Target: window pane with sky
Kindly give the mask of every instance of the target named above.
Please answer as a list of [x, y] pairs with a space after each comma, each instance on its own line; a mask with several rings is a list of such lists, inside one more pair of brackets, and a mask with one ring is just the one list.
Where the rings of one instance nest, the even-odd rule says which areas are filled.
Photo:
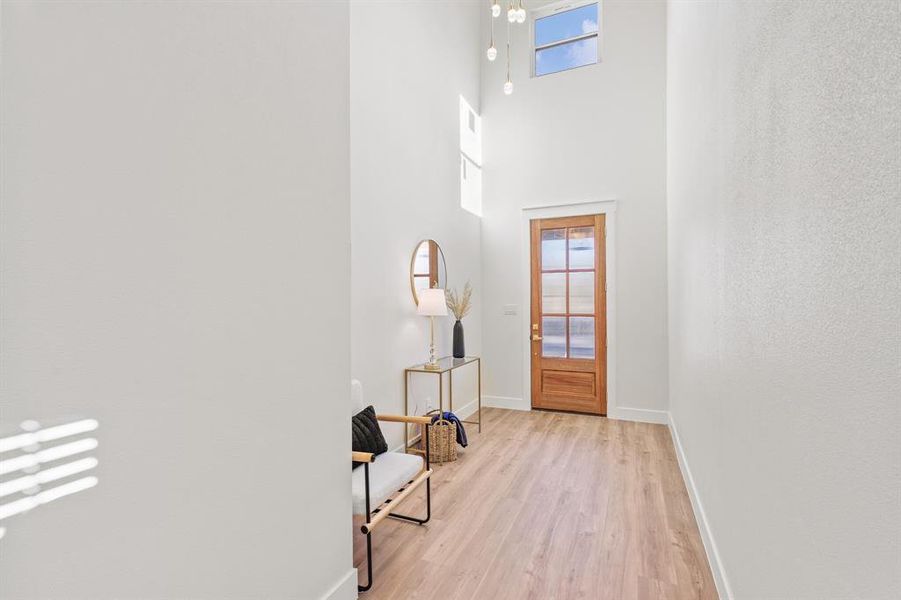
[[535, 75], [538, 76], [596, 63], [598, 55], [597, 37], [589, 38], [537, 51], [535, 57]]
[[590, 33], [598, 33], [598, 4], [592, 4], [541, 18], [535, 21], [535, 47], [537, 47]]

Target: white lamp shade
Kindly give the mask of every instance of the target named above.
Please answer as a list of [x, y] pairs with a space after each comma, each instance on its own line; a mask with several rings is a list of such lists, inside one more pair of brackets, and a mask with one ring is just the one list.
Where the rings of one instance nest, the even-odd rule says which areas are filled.
[[445, 316], [448, 314], [445, 296], [445, 290], [436, 288], [418, 290], [419, 303], [417, 309], [417, 314], [423, 316]]

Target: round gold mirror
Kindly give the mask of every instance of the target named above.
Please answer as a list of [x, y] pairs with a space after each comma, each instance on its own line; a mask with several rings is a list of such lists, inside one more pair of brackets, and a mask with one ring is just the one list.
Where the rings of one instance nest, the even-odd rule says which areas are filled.
[[419, 290], [431, 288], [439, 288], [444, 289], [446, 285], [446, 265], [443, 253], [439, 245], [433, 240], [427, 239], [419, 242], [414, 250], [411, 260], [410, 269], [410, 282], [414, 301], [418, 306], [419, 300]]

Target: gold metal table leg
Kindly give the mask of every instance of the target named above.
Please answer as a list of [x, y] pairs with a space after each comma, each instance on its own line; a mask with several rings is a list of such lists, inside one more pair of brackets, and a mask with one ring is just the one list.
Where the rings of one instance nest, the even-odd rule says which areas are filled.
[[453, 412], [453, 402], [454, 398], [453, 393], [453, 370], [448, 371], [449, 379], [449, 412]]
[[478, 377], [478, 410], [479, 414], [478, 421], [478, 430], [480, 434], [482, 430], [482, 412], [481, 414], [482, 407], [481, 402], [482, 398], [481, 379], [481, 360], [480, 357], [477, 361]]

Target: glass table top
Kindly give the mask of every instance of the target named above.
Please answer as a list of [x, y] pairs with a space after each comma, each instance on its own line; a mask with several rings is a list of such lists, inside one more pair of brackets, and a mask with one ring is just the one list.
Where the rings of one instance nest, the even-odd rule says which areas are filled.
[[419, 364], [406, 368], [407, 372], [441, 373], [449, 371], [462, 366], [468, 364], [478, 361], [479, 357], [473, 356], [469, 356], [462, 358], [454, 358], [450, 356], [446, 356], [438, 359], [438, 368], [432, 369], [427, 369], [424, 363]]

